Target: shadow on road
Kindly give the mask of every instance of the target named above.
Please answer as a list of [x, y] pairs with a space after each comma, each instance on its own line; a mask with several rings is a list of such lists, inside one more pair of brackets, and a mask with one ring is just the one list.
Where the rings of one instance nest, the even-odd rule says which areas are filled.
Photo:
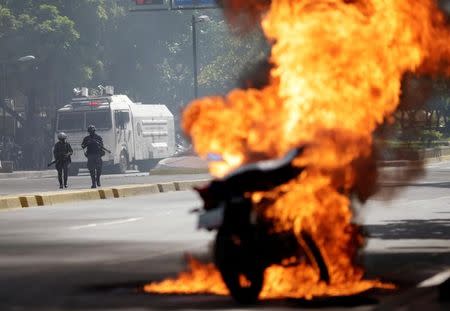
[[[342, 308], [364, 306], [375, 305], [379, 303], [379, 299], [374, 297], [382, 291], [377, 290], [373, 290], [357, 295], [342, 297], [322, 297], [311, 300], [301, 299], [276, 299], [260, 301], [252, 305], [239, 305], [230, 297], [226, 296], [204, 295], [200, 294], [186, 295], [148, 294], [139, 289], [149, 282], [137, 282], [133, 283], [112, 284], [87, 287], [83, 288], [82, 291], [101, 294], [105, 295], [118, 294], [126, 295], [131, 293], [135, 294], [136, 302], [145, 300], [150, 304], [153, 310], [186, 310], [186, 308], [198, 310], [233, 310], [237, 308], [254, 309], [290, 309], [307, 308], [311, 309], [334, 308]], [[139, 302], [134, 307], [144, 307]]]
[[183, 269], [183, 254], [179, 253], [148, 259], [134, 261], [131, 266], [123, 262], [115, 264], [91, 263], [70, 264], [61, 267], [41, 266], [16, 276], [3, 279], [0, 285], [5, 289], [4, 295], [0, 294], [0, 310], [80, 310], [208, 310], [257, 309], [272, 310], [295, 309], [337, 309], [353, 307], [357, 310], [376, 307], [384, 301], [411, 289], [420, 281], [433, 275], [436, 269], [448, 264], [450, 253], [411, 253], [392, 254], [366, 254], [364, 261], [367, 268], [367, 278], [380, 278], [399, 284], [399, 291], [389, 291], [373, 290], [357, 295], [346, 297], [330, 297], [311, 300], [293, 299], [262, 301], [255, 305], [243, 307], [237, 304], [229, 297], [206, 295], [156, 295], [144, 293], [140, 289], [147, 283], [174, 276]]
[[[392, 254], [381, 253], [365, 255], [364, 262], [367, 269], [367, 278], [381, 278], [386, 281], [392, 281], [400, 286], [399, 292], [374, 290], [350, 297], [330, 297], [311, 300], [292, 299], [263, 301], [253, 306], [244, 307], [237, 304], [229, 297], [206, 295], [154, 295], [143, 293], [140, 289], [147, 283], [174, 276], [184, 269], [183, 252], [174, 252], [166, 255], [154, 256], [156, 250], [171, 249], [181, 249], [181, 243], [138, 243], [134, 245], [119, 241], [106, 245], [100, 242], [90, 245], [98, 250], [103, 249], [105, 253], [122, 252], [130, 252], [134, 254], [136, 249], [148, 249], [148, 257], [143, 257], [130, 261], [129, 256], [119, 261], [114, 260], [106, 261], [101, 258], [77, 262], [64, 260], [57, 264], [38, 261], [13, 271], [5, 266], [0, 271], [0, 310], [128, 310], [203, 310], [262, 309], [266, 310], [301, 309], [339, 309], [352, 307], [356, 310], [366, 310], [377, 307], [385, 301], [413, 288], [417, 283], [434, 274], [441, 268], [448, 265], [450, 253], [419, 253], [415, 252]], [[91, 251], [81, 252], [78, 242], [64, 245], [80, 256], [84, 256]], [[197, 250], [199, 257], [208, 258], [208, 254], [203, 247]], [[43, 250], [56, 245], [40, 245]], [[51, 252], [52, 256], [57, 256], [59, 251]], [[28, 251], [36, 254], [36, 249]], [[21, 250], [25, 252], [26, 247]]]

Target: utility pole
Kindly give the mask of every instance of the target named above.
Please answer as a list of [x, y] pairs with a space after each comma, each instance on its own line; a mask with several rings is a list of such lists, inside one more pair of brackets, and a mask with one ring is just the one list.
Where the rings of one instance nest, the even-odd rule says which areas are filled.
[[194, 86], [194, 99], [198, 99], [198, 86], [197, 57], [197, 36], [196, 25], [197, 21], [195, 15], [192, 15], [192, 36], [193, 44], [192, 42], [193, 50], [193, 66]]
[[196, 24], [202, 22], [209, 21], [207, 22], [212, 21], [210, 17], [206, 15], [202, 15], [197, 18], [193, 13], [191, 22], [192, 24], [192, 35], [193, 57], [193, 67], [194, 89], [194, 99], [198, 98], [198, 67], [197, 62], [198, 64], [197, 53], [197, 33]]
[[[145, 9], [131, 9], [130, 12], [145, 12], [168, 11], [198, 10], [203, 9], [220, 9], [216, 0], [204, 0], [200, 1], [194, 0], [145, 0], [134, 0], [137, 7], [146, 6], [149, 8]], [[206, 15], [199, 16], [198, 18], [193, 14], [191, 19], [193, 64], [194, 95], [194, 99], [198, 98], [198, 75], [197, 42], [197, 35], [196, 24], [200, 22], [211, 21], [210, 17]]]
[[1, 96], [0, 98], [2, 102], [2, 114], [3, 118], [2, 135], [5, 135], [6, 133], [6, 108], [5, 110], [7, 95], [7, 74], [6, 63], [3, 63], [2, 66], [2, 72], [3, 74], [2, 81], [3, 79]]

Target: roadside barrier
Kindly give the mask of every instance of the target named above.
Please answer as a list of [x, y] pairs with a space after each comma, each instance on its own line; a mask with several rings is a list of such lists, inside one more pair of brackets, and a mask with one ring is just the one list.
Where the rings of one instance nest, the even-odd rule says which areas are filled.
[[163, 191], [159, 191], [159, 189], [158, 184], [146, 184], [142, 185], [129, 185], [114, 187], [112, 188], [113, 196], [114, 198], [127, 197], [146, 194], [150, 194], [162, 192]]
[[175, 182], [173, 183], [176, 191], [180, 191], [191, 190], [192, 188], [200, 186], [205, 184], [208, 180], [198, 180], [196, 181], [185, 181]]
[[19, 197], [4, 197], [0, 198], [0, 209], [5, 209], [22, 207], [21, 201], [20, 201]]
[[19, 208], [26, 208], [44, 206], [81, 201], [107, 199], [121, 198], [141, 195], [161, 193], [165, 192], [182, 191], [189, 190], [196, 186], [202, 185], [210, 180], [206, 179], [204, 180], [183, 181], [152, 184], [147, 184], [127, 185], [94, 189], [46, 192], [31, 194], [27, 194], [7, 196], [0, 196], [0, 210]]
[[28, 207], [33, 207], [38, 206], [38, 202], [36, 196], [34, 195], [23, 195], [25, 196], [20, 196], [19, 198], [21, 205], [21, 207], [27, 208]]

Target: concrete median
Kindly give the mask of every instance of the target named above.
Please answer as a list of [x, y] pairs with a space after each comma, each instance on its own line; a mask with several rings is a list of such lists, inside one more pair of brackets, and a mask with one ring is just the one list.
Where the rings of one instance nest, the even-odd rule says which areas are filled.
[[52, 192], [48, 192], [40, 194], [35, 194], [38, 206], [52, 205], [57, 204], [78, 201], [93, 200], [100, 199], [100, 195], [98, 190], [92, 189], [87, 190], [63, 191], [58, 192], [56, 191]]
[[207, 183], [207, 179], [203, 180], [181, 181], [163, 183], [151, 184], [125, 185], [121, 186], [93, 189], [77, 190], [44, 192], [40, 193], [5, 196], [0, 196], [0, 210], [19, 208], [27, 208], [31, 207], [44, 206], [90, 200], [110, 199], [152, 194], [176, 191], [184, 191], [192, 189], [194, 186], [198, 186]]
[[107, 188], [103, 189], [100, 189], [98, 190], [100, 198], [101, 199], [110, 199], [115, 198], [114, 196], [114, 192], [112, 188]]
[[195, 187], [201, 186], [207, 183], [209, 181], [207, 180], [195, 180], [191, 181], [182, 181], [174, 182], [175, 189], [178, 191], [181, 191], [190, 190]]
[[158, 193], [160, 192], [157, 184], [146, 184], [144, 185], [128, 185], [120, 186], [112, 188], [114, 198], [127, 197], [139, 195], [148, 194]]
[[22, 206], [22, 204], [18, 196], [12, 197], [5, 196], [0, 198], [0, 210], [6, 209], [17, 208], [21, 208]]
[[38, 206], [37, 199], [35, 195], [22, 195], [24, 196], [20, 196], [19, 199], [21, 203], [21, 207], [27, 208], [28, 207], [33, 207]]

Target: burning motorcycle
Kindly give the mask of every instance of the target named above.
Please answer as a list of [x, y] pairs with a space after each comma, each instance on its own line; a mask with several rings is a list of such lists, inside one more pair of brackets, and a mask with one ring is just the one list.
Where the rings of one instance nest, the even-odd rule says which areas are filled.
[[256, 162], [242, 167], [222, 179], [215, 179], [206, 186], [196, 189], [202, 199], [204, 204], [199, 216], [198, 227], [209, 230], [217, 230], [214, 251], [214, 261], [221, 274], [223, 280], [233, 298], [240, 303], [252, 303], [257, 300], [263, 286], [265, 269], [274, 264], [285, 265], [296, 265], [305, 261], [316, 267], [322, 281], [329, 282], [329, 274], [323, 255], [310, 233], [303, 231], [298, 235], [291, 231], [281, 232], [275, 232], [273, 228], [274, 224], [257, 213], [249, 195], [253, 192], [267, 191], [287, 182], [300, 174], [304, 168], [293, 166], [293, 160], [302, 153], [303, 147], [293, 150], [281, 159]]

